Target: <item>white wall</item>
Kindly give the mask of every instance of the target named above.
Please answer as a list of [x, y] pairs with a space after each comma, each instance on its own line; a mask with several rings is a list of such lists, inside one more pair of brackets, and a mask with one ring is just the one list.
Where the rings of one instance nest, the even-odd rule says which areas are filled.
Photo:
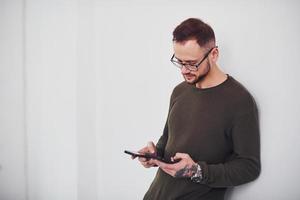
[[297, 76], [300, 72], [298, 61], [300, 49], [299, 43], [300, 21], [299, 13], [300, 3], [295, 1], [142, 1], [99, 1], [95, 7], [95, 11], [96, 43], [98, 55], [97, 64], [97, 74], [99, 83], [97, 85], [98, 120], [100, 124], [99, 135], [100, 153], [102, 160], [99, 161], [103, 173], [98, 175], [105, 184], [98, 186], [99, 195], [103, 199], [141, 199], [149, 186], [155, 174], [155, 170], [143, 168], [121, 153], [125, 149], [138, 149], [145, 145], [148, 140], [157, 141], [162, 131], [166, 117], [170, 94], [174, 86], [182, 80], [180, 73], [169, 61], [172, 51], [172, 31], [180, 22], [189, 17], [199, 17], [211, 24], [215, 31], [220, 51], [219, 65], [227, 72], [243, 83], [254, 95], [258, 103], [261, 114], [261, 129], [262, 173], [259, 179], [252, 183], [237, 187], [232, 191], [228, 193], [228, 199], [279, 199], [287, 199], [291, 200], [300, 198], [298, 187], [300, 156], [299, 116], [300, 112], [299, 103], [300, 97], [297, 88], [300, 82]]
[[0, 1], [0, 200], [24, 200], [26, 196], [25, 154], [24, 119], [24, 95], [23, 44], [23, 5], [21, 0], [15, 0], [11, 1], [8, 0], [4, 1]]
[[26, 81], [26, 112], [28, 164], [28, 187], [29, 199], [37, 200], [44, 199], [77, 199], [77, 147], [76, 128], [77, 96], [76, 92], [77, 88], [77, 25], [78, 21], [77, 14], [77, 4], [72, 1], [44, 1], [26, 0], [25, 21], [25, 54], [26, 60], [25, 65], [26, 73], [25, 77]]
[[298, 151], [300, 151], [299, 120], [300, 109], [298, 105], [300, 98], [297, 88], [299, 69], [297, 62], [300, 50], [299, 44], [300, 22], [299, 11], [300, 5], [297, 1], [191, 1], [187, 2], [177, 1], [97, 0], [67, 0], [63, 1], [37, 0], [0, 0], [0, 7], [0, 167], [0, 199], [54, 200], [109, 199], [141, 199], [155, 175], [156, 169], [145, 169], [123, 153], [124, 149], [139, 149], [150, 140], [157, 141], [162, 131], [166, 118], [170, 95], [174, 86], [182, 80], [179, 71], [173, 67], [169, 60], [172, 53], [172, 32], [176, 25], [188, 17], [198, 17], [211, 24], [215, 31], [221, 54], [219, 64], [222, 69], [243, 83], [250, 90], [257, 100], [261, 114], [262, 175], [255, 182], [237, 187], [228, 193], [228, 199], [299, 199], [300, 193], [297, 187], [300, 163]]
[[0, 139], [1, 143], [0, 200], [12, 199], [16, 200], [25, 199], [36, 200], [47, 199], [51, 200], [58, 199], [64, 200], [73, 199], [96, 199], [96, 161], [95, 88], [95, 75], [93, 68], [91, 49], [90, 27], [92, 22], [90, 10], [92, 1], [49, 1], [28, 0], [24, 1], [0, 1], [1, 17], [1, 46], [1, 76], [1, 115]]

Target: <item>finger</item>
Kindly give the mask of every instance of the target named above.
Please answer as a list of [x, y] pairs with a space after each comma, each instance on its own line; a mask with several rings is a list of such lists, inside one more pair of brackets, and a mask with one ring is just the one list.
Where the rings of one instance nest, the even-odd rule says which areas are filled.
[[141, 162], [146, 162], [148, 160], [146, 158], [140, 157], [137, 159]]
[[142, 165], [146, 168], [150, 168], [150, 165], [146, 162], [141, 162]]
[[149, 151], [148, 146], [147, 146], [143, 148], [138, 151], [140, 153], [148, 153]]
[[156, 159], [152, 159], [152, 162], [160, 167], [160, 166], [164, 164], [164, 163]]
[[163, 168], [161, 168], [164, 172], [174, 177], [175, 172], [172, 170], [167, 169]]
[[152, 167], [157, 167], [157, 166], [153, 161], [149, 160], [150, 161], [142, 162], [141, 163], [142, 165], [147, 168]]
[[188, 154], [182, 153], [176, 153], [174, 157], [172, 158], [175, 160], [183, 159], [188, 157]]
[[155, 159], [154, 160], [155, 164], [159, 166], [161, 168], [169, 170], [174, 170], [174, 164], [168, 164]]
[[137, 157], [132, 155], [131, 158], [131, 159], [135, 159]]
[[172, 160], [173, 164], [175, 164], [182, 160], [181, 158], [178, 158], [174, 156], [175, 157], [171, 157], [171, 162]]
[[148, 162], [147, 160], [148, 164], [153, 165], [157, 165], [155, 160], [154, 159], [150, 159]]

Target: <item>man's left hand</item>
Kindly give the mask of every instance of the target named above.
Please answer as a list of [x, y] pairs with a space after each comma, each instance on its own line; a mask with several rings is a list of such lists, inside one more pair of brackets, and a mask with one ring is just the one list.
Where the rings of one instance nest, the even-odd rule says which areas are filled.
[[189, 155], [190, 154], [182, 153], [176, 153], [176, 155], [170, 159], [173, 161], [176, 160], [180, 160], [180, 161], [174, 164], [169, 164], [156, 160], [153, 161], [163, 170], [163, 171], [172, 176], [176, 178], [189, 178], [194, 175], [197, 170], [197, 166], [196, 164]]

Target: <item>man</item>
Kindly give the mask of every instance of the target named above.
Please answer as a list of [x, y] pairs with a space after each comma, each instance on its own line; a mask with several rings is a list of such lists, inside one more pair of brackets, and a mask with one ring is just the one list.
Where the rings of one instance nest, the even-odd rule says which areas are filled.
[[252, 96], [242, 85], [231, 76], [224, 73], [216, 64], [219, 53], [215, 38], [214, 32], [209, 25], [198, 19], [191, 18], [184, 21], [174, 29], [173, 36], [174, 54], [171, 59], [172, 63], [180, 69], [185, 81], [176, 86], [171, 96], [168, 117], [163, 133], [156, 145], [151, 142], [138, 152], [143, 153], [151, 153], [170, 161], [178, 161], [170, 164], [153, 159], [138, 158], [144, 167], [159, 167], [156, 176], [144, 197], [145, 200], [169, 200], [173, 199], [204, 200], [223, 200], [227, 188], [249, 182], [257, 178], [260, 173], [260, 148], [258, 114], [257, 107]]

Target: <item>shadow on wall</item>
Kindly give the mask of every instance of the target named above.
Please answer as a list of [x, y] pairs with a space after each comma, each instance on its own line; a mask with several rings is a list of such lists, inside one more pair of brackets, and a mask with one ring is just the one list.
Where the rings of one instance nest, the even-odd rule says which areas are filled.
[[232, 198], [233, 193], [234, 189], [235, 188], [228, 188], [226, 192], [225, 197], [224, 199], [227, 200], [231, 200]]

